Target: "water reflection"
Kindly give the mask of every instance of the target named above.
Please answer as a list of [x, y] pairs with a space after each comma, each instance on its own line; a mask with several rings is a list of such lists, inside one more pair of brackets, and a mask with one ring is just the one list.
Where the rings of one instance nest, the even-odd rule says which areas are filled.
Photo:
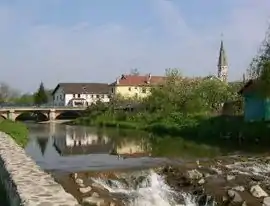
[[[116, 169], [134, 167], [139, 167], [152, 166], [164, 161], [164, 159], [158, 158], [152, 158], [148, 157], [151, 151], [150, 144], [144, 136], [146, 134], [138, 134], [133, 132], [132, 134], [114, 130], [100, 130], [95, 128], [71, 126], [56, 124], [28, 124], [30, 132], [30, 140], [26, 148], [26, 152], [45, 170], [75, 171], [90, 170]], [[128, 157], [132, 156], [141, 157], [131, 159], [119, 158], [118, 155]]]
[[71, 155], [94, 154], [111, 154], [111, 152], [114, 148], [114, 144], [112, 140], [107, 136], [100, 131], [91, 132], [90, 133], [89, 128], [83, 128], [79, 131], [78, 128], [70, 126], [66, 126], [66, 135], [64, 136], [58, 137], [54, 137], [54, 144], [53, 144], [58, 153], [63, 156]]
[[39, 145], [42, 156], [44, 156], [46, 149], [48, 141], [48, 138], [47, 137], [43, 138], [45, 137], [37, 137], [36, 142], [37, 140], [38, 145]]

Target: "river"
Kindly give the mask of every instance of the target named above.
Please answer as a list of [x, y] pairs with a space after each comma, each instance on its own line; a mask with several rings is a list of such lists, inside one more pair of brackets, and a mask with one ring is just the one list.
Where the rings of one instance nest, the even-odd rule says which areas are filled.
[[[41, 168], [52, 174], [59, 183], [81, 203], [105, 206], [174, 206], [181, 205], [190, 206], [215, 205], [214, 200], [207, 195], [202, 196], [203, 201], [194, 196], [194, 188], [198, 192], [197, 186], [205, 183], [205, 188], [210, 191], [221, 193], [219, 184], [224, 184], [225, 176], [216, 168], [221, 167], [219, 162], [211, 162], [211, 165], [198, 166], [196, 160], [202, 161], [211, 159], [222, 154], [219, 148], [200, 144], [180, 138], [162, 137], [155, 136], [147, 133], [130, 130], [102, 129], [80, 126], [72, 126], [60, 124], [43, 124], [27, 123], [30, 131], [29, 141], [25, 149], [27, 154], [32, 157]], [[164, 165], [176, 165], [180, 167], [185, 164], [185, 168], [181, 168], [179, 172], [194, 170], [194, 168], [199, 168], [203, 169], [204, 175], [199, 175], [201, 179], [196, 180], [195, 185], [189, 184], [187, 185], [182, 176], [178, 175], [179, 171], [175, 172], [173, 169], [164, 167]], [[232, 164], [237, 160], [228, 158], [222, 163], [228, 165], [234, 170], [245, 169], [246, 174], [248, 166], [236, 167]], [[264, 176], [270, 172], [265, 168]]]
[[190, 143], [181, 139], [172, 139], [168, 138], [164, 140], [160, 138], [152, 136], [148, 133], [135, 131], [110, 129], [102, 129], [80, 126], [72, 126], [60, 124], [41, 124], [27, 123], [30, 132], [29, 141], [25, 149], [27, 154], [32, 157], [42, 169], [51, 171], [66, 172], [97, 170], [140, 168], [151, 167], [170, 162], [174, 159], [181, 157], [186, 160], [195, 157], [208, 157], [219, 154], [217, 149], [205, 146], [198, 145]]

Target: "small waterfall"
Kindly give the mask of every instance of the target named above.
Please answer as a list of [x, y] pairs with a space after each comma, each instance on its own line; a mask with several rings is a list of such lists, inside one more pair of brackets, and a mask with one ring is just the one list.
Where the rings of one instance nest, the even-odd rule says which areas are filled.
[[195, 199], [191, 195], [183, 193], [181, 194], [177, 193], [170, 188], [165, 182], [164, 178], [151, 170], [144, 174], [126, 174], [123, 176], [119, 175], [119, 179], [115, 180], [108, 180], [97, 178], [93, 178], [92, 180], [97, 183], [101, 185], [105, 188], [111, 193], [124, 195], [126, 198], [125, 205], [130, 206], [196, 206]]

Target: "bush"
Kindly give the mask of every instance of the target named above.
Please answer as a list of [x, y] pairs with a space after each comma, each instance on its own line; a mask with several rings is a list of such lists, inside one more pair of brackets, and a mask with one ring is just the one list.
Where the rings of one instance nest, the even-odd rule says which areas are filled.
[[9, 120], [2, 120], [0, 123], [0, 131], [1, 131], [11, 136], [16, 142], [18, 144], [23, 147], [27, 144], [28, 140], [28, 128], [24, 124], [20, 122], [16, 122]]

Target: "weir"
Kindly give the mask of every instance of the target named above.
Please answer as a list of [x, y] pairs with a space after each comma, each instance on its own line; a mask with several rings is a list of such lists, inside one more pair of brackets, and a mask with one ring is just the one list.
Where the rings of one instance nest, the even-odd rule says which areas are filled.
[[23, 148], [17, 145], [13, 139], [8, 135], [0, 131], [1, 144], [0, 145], [0, 176], [1, 182], [5, 189], [7, 196], [8, 202], [10, 206], [37, 206], [41, 205], [52, 206], [58, 206], [62, 205], [69, 206], [79, 206], [78, 201], [70, 194], [65, 191], [62, 186], [55, 181], [52, 176], [43, 171], [31, 158], [27, 156]]

